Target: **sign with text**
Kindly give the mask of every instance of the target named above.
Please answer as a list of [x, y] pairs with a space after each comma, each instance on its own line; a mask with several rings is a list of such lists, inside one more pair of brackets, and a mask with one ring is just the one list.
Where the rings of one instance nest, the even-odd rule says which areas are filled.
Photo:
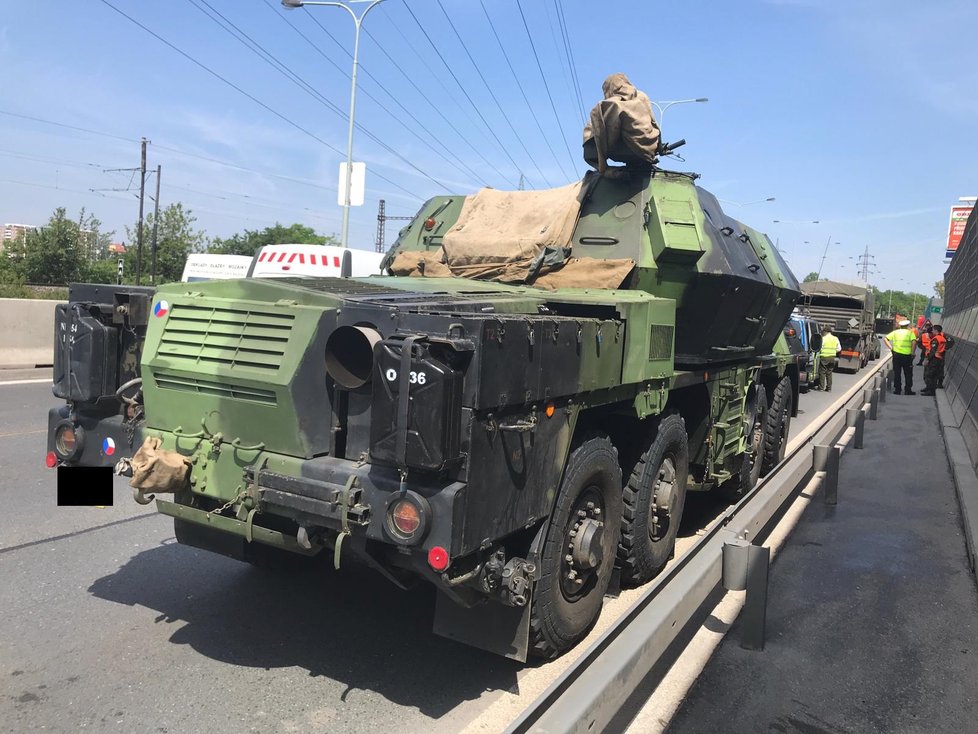
[[[350, 206], [361, 206], [364, 202], [365, 176], [365, 163], [361, 162], [352, 162], [352, 176], [350, 190]], [[338, 195], [337, 200], [339, 206], [343, 206], [346, 202], [346, 194], [347, 178], [346, 176], [347, 166], [346, 162], [341, 162], [339, 169]]]
[[952, 259], [954, 256], [962, 239], [966, 223], [972, 211], [972, 205], [960, 205], [951, 207], [948, 237], [945, 258]]

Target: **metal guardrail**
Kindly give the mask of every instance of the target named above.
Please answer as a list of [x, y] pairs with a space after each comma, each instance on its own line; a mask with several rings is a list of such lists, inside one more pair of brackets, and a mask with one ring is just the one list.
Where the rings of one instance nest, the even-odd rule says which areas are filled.
[[[875, 418], [890, 386], [889, 356], [884, 357], [827, 414], [800, 435], [784, 461], [737, 504], [725, 511], [695, 544], [649, 585], [643, 595], [569, 668], [565, 671], [506, 729], [507, 734], [579, 732], [589, 734], [605, 731], [631, 695], [655, 667], [666, 660], [670, 646], [689, 624], [703, 622], [713, 605], [708, 603], [724, 581], [724, 546], [756, 544], [765, 539], [794, 498], [802, 492], [813, 493], [823, 488], [827, 502], [834, 502], [837, 490], [839, 459], [845, 450], [862, 447], [864, 420]], [[759, 618], [763, 645], [763, 608], [758, 612], [749, 587], [745, 613]], [[766, 595], [767, 565], [763, 565], [763, 582]], [[673, 660], [680, 653], [672, 650]]]

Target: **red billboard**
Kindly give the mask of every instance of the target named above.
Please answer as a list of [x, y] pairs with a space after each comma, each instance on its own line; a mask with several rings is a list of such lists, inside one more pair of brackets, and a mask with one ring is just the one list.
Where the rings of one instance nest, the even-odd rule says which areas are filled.
[[972, 205], [951, 206], [947, 245], [945, 256], [948, 259], [952, 259], [962, 239], [966, 223], [972, 211]]

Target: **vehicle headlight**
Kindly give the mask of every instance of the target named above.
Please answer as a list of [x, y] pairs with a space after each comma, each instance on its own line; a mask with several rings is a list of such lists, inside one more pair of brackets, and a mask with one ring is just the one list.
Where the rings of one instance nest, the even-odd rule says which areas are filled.
[[414, 545], [420, 542], [427, 533], [431, 511], [430, 506], [425, 498], [412, 491], [397, 492], [389, 499], [386, 512], [385, 527], [387, 533], [395, 542], [405, 545]]
[[61, 460], [69, 460], [73, 458], [82, 451], [84, 443], [84, 430], [70, 421], [63, 421], [55, 427], [54, 442], [55, 451]]

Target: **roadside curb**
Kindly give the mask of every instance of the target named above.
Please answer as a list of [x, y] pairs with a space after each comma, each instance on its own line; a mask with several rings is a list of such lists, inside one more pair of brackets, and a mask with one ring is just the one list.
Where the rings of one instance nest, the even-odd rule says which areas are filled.
[[978, 479], [965, 441], [954, 418], [950, 403], [944, 392], [940, 391], [936, 396], [936, 400], [941, 429], [960, 508], [970, 568], [974, 574], [978, 565], [978, 500]]

